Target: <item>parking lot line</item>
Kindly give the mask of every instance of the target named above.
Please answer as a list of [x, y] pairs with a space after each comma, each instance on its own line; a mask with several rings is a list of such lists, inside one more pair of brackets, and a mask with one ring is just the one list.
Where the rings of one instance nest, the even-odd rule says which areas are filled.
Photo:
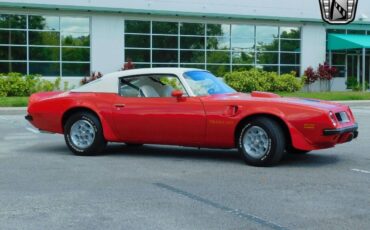
[[166, 184], [160, 183], [154, 183], [156, 186], [161, 188], [175, 193], [186, 197], [212, 207], [218, 209], [222, 211], [247, 220], [252, 221], [261, 225], [268, 228], [276, 230], [287, 230], [287, 228], [279, 225], [270, 221], [263, 219], [252, 214], [249, 214], [242, 211], [238, 209], [233, 209], [218, 203], [212, 201], [201, 197], [183, 190], [181, 190], [172, 186]]
[[33, 128], [29, 127], [28, 127], [25, 129], [33, 133], [38, 134], [41, 132]]
[[370, 174], [370, 171], [359, 169], [353, 168], [355, 169], [350, 169], [353, 171], [367, 174]]

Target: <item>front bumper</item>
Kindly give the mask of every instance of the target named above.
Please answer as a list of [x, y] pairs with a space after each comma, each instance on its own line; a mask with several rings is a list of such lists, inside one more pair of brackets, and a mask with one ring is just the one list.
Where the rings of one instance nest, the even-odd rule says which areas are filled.
[[334, 129], [324, 129], [323, 132], [324, 136], [330, 136], [343, 134], [348, 133], [353, 133], [355, 139], [358, 135], [358, 125], [356, 122], [354, 125], [346, 127]]

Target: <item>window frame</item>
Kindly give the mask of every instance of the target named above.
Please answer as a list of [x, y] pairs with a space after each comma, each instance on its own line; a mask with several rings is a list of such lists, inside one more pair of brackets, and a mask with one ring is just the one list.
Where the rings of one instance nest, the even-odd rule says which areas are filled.
[[184, 90], [183, 93], [183, 97], [191, 97], [192, 94], [189, 94], [188, 90], [186, 86], [182, 80], [178, 75], [171, 73], [150, 73], [146, 74], [139, 74], [124, 76], [118, 77], [118, 96], [125, 98], [130, 98], [130, 99], [134, 98], [143, 99], [164, 98], [166, 99], [171, 98], [175, 98], [171, 96], [172, 97], [130, 97], [121, 95], [121, 89], [120, 91], [121, 85], [121, 79], [128, 78], [142, 77], [146, 77], [162, 75], [171, 76], [177, 78], [182, 86]]

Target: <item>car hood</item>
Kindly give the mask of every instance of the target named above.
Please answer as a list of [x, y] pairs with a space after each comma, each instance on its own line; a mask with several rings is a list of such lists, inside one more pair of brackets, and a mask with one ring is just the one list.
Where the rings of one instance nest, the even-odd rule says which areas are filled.
[[239, 101], [251, 101], [270, 102], [275, 104], [278, 103], [289, 104], [303, 106], [322, 109], [327, 110], [335, 110], [339, 107], [346, 107], [348, 106], [338, 103], [334, 102], [315, 99], [306, 98], [302, 98], [282, 97], [278, 95], [273, 93], [263, 92], [256, 92], [256, 91], [249, 94], [247, 93], [236, 93], [232, 94], [214, 95], [212, 96], [214, 99], [224, 101], [224, 100]]

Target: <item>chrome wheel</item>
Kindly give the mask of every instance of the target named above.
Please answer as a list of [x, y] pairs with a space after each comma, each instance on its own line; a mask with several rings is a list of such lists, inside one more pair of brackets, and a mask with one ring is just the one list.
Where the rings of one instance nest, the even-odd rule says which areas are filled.
[[247, 154], [256, 159], [263, 157], [268, 151], [269, 149], [270, 141], [268, 136], [265, 130], [258, 126], [251, 126], [246, 132], [243, 137], [242, 142], [243, 140], [243, 146]]
[[77, 120], [72, 126], [70, 130], [70, 134], [71, 140], [73, 144], [74, 145], [79, 148], [85, 149], [89, 147], [93, 144], [95, 137], [95, 132], [94, 128], [92, 124], [86, 120]]

